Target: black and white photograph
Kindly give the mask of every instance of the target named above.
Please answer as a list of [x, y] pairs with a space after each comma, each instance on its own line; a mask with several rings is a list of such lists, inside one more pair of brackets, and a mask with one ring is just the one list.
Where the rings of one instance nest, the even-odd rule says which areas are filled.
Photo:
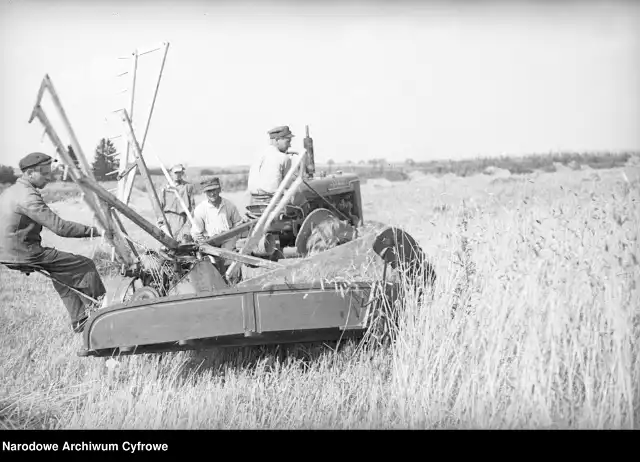
[[[190, 432], [127, 433], [137, 430], [640, 430], [640, 1], [397, 1], [35, 0], [0, 0], [0, 423], [3, 457], [18, 453], [185, 454]], [[22, 433], [37, 430], [112, 430], [108, 435], [88, 433]], [[203, 450], [213, 435], [197, 433]], [[249, 442], [232, 443], [244, 452]]]

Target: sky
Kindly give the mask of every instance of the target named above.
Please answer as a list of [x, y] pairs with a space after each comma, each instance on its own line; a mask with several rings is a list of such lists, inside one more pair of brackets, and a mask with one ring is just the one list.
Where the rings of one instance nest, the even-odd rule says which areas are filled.
[[[29, 152], [40, 151], [57, 156], [39, 121], [28, 122], [43, 76], [49, 74], [85, 155], [91, 160], [100, 138], [122, 135], [124, 128], [118, 109], [130, 110], [130, 85], [131, 65], [133, 52], [169, 45], [144, 149], [147, 164], [226, 167], [249, 164], [268, 143], [268, 129], [288, 124], [296, 136], [292, 149], [301, 151], [305, 128], [308, 124], [318, 162], [383, 158], [391, 162], [437, 160], [564, 151], [639, 151], [640, 143], [640, 2], [590, 1], [526, 2], [403, 1], [335, 2], [149, 1], [135, 0], [50, 1], [0, 0], [0, 127], [0, 164], [15, 166]], [[142, 140], [163, 57], [162, 49], [139, 57], [132, 119], [138, 140]], [[60, 138], [68, 144], [69, 136], [47, 97], [42, 104]], [[121, 149], [123, 137], [112, 140]]]

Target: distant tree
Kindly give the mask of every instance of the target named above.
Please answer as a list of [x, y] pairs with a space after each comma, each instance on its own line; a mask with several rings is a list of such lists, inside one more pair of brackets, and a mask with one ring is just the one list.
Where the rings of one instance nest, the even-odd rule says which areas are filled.
[[95, 155], [95, 159], [92, 165], [94, 175], [97, 181], [108, 181], [116, 178], [115, 174], [108, 175], [119, 168], [119, 161], [114, 155], [117, 151], [110, 139], [102, 138], [96, 148]]
[[332, 170], [332, 168], [335, 163], [336, 162], [332, 159], [329, 159], [327, 162], [328, 167], [330, 173]]
[[412, 167], [415, 166], [415, 161], [413, 159], [409, 158], [408, 157], [405, 161], [405, 164]]
[[5, 184], [3, 183], [11, 184], [15, 183], [18, 177], [15, 173], [14, 169], [10, 166], [0, 165], [0, 184]]

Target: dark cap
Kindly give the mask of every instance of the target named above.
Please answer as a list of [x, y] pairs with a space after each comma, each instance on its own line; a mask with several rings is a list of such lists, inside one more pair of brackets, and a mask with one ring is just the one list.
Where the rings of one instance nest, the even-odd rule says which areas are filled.
[[54, 161], [51, 156], [38, 152], [33, 152], [22, 158], [19, 162], [19, 167], [23, 172], [30, 168], [35, 167], [41, 165], [46, 165]]
[[291, 138], [295, 136], [291, 133], [291, 132], [288, 126], [280, 126], [272, 129], [268, 131], [268, 133], [271, 139], [287, 138]]
[[200, 181], [200, 185], [202, 186], [204, 192], [205, 191], [217, 189], [221, 189], [221, 186], [220, 181], [218, 177], [213, 177], [211, 178], [207, 178]]

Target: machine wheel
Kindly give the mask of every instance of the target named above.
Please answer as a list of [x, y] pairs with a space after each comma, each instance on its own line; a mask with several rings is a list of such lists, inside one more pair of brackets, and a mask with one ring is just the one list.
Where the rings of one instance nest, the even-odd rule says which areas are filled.
[[355, 228], [348, 224], [341, 222], [329, 209], [319, 208], [310, 213], [303, 222], [298, 233], [295, 244], [298, 254], [302, 256], [307, 256], [310, 252], [323, 251], [334, 247], [344, 242], [350, 241], [354, 238]]
[[148, 286], [144, 286], [142, 280], [136, 277], [124, 277], [119, 284], [108, 304], [108, 305], [121, 304], [125, 304], [136, 301], [159, 297], [160, 296], [155, 288]]
[[427, 261], [426, 256], [414, 238], [400, 229], [393, 227], [388, 227], [379, 233], [373, 245], [374, 251], [394, 269], [400, 269], [410, 278], [424, 287], [433, 286], [436, 280], [436, 276], [435, 269], [431, 263]]
[[151, 299], [155, 298], [159, 298], [160, 296], [156, 289], [151, 287], [147, 286], [139, 289], [134, 292], [131, 298], [132, 302]]

